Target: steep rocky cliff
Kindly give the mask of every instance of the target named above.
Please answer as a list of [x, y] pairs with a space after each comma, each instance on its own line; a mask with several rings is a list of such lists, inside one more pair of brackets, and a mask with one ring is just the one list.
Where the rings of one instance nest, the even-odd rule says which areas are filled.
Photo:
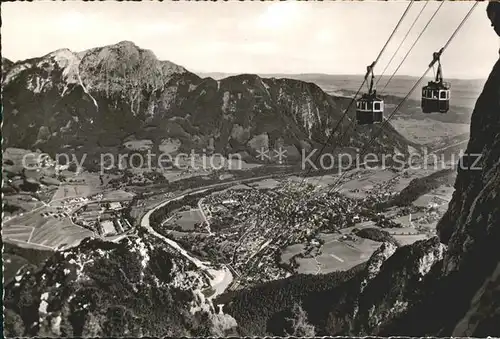
[[5, 312], [4, 335], [9, 337], [20, 336], [116, 337], [121, 336], [139, 337], [144, 336], [169, 336], [173, 337], [188, 336], [224, 335], [232, 326], [232, 318], [216, 312], [212, 304], [200, 296], [200, 286], [204, 286], [203, 275], [182, 258], [153, 236], [140, 232], [138, 236], [130, 236], [117, 243], [86, 239], [77, 247], [55, 253], [38, 271], [25, 266], [5, 288], [4, 302]]
[[[406, 330], [421, 334], [472, 336], [500, 335], [499, 327], [493, 325], [499, 323], [500, 317], [499, 297], [498, 293], [500, 285], [499, 272], [500, 252], [497, 247], [500, 241], [500, 60], [495, 65], [476, 104], [472, 116], [470, 138], [466, 153], [459, 168], [453, 198], [446, 213], [438, 225], [438, 230], [441, 241], [447, 245], [448, 249], [440, 265], [438, 277], [428, 290], [433, 292], [413, 310], [392, 327], [394, 331], [403, 331], [401, 324], [409, 325]], [[409, 318], [419, 316], [419, 321], [411, 328]]]
[[[447, 211], [437, 226], [439, 242], [437, 238], [398, 249], [382, 266], [380, 272], [364, 290], [360, 297], [359, 308], [350, 331], [357, 334], [401, 335], [424, 336], [428, 335], [445, 336], [499, 336], [500, 310], [500, 253], [498, 247], [500, 237], [500, 60], [495, 65], [474, 108], [471, 120], [470, 139], [464, 156], [459, 163], [454, 194]], [[418, 269], [412, 272], [407, 269], [413, 266]], [[362, 304], [365, 304], [363, 317]]]
[[[166, 139], [178, 141], [181, 150], [211, 148], [218, 152], [245, 152], [254, 156], [261, 147], [270, 148], [287, 147], [290, 154], [299, 155], [301, 149], [314, 147], [326, 140], [338, 122], [350, 99], [327, 95], [315, 84], [289, 79], [266, 79], [247, 74], [222, 79], [202, 78], [171, 62], [158, 60], [151, 51], [142, 49], [130, 42], [124, 42], [76, 53], [66, 49], [58, 50], [41, 57], [13, 63], [5, 62], [2, 85], [4, 101], [4, 142], [8, 146], [30, 149], [35, 147], [50, 152], [85, 148], [90, 151], [100, 147], [120, 147], [127, 139], [151, 139], [156, 146]], [[395, 131], [391, 126], [387, 126], [371, 145], [378, 150], [391, 154], [397, 149], [404, 154], [408, 152], [408, 141]], [[361, 147], [379, 128], [363, 126], [351, 139], [343, 142], [346, 147]], [[338, 131], [339, 135], [351, 122], [346, 118]]]
[[2, 77], [3, 79], [3, 75], [9, 71], [13, 64], [13, 62], [6, 58], [3, 58], [2, 56], [2, 63], [1, 67]]
[[[302, 304], [317, 335], [446, 336], [500, 336], [500, 252], [497, 247], [500, 242], [500, 60], [494, 67], [476, 104], [472, 117], [470, 139], [466, 154], [461, 160], [455, 185], [455, 191], [447, 212], [438, 224], [438, 236], [409, 245], [397, 248], [393, 244], [385, 243], [375, 252], [363, 268], [348, 280], [340, 279], [341, 283], [333, 282], [339, 280], [335, 274], [329, 275], [332, 282], [325, 291], [322, 282], [326, 277], [311, 276], [303, 279], [302, 284], [317, 286], [315, 290], [299, 295], [293, 289], [295, 278], [275, 284], [278, 288], [260, 286], [254, 293], [247, 291], [230, 296], [228, 311], [238, 322], [244, 335], [281, 334], [277, 323], [283, 323], [292, 302]], [[250, 310], [261, 303], [260, 296], [267, 288], [277, 301], [265, 316]], [[346, 276], [352, 276], [354, 272], [345, 272]], [[248, 299], [249, 294], [257, 300]]]

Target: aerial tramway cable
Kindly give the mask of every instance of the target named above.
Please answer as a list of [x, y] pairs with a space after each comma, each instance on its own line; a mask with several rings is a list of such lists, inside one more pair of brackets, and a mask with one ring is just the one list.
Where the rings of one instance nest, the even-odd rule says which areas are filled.
[[[413, 0], [408, 6], [400, 19], [386, 43], [380, 52], [375, 62], [368, 67], [367, 73], [363, 82], [361, 86], [356, 93], [345, 112], [340, 121], [342, 120], [347, 113], [350, 107], [355, 100], [361, 89], [363, 85], [367, 80], [369, 73], [371, 73], [373, 82], [373, 68], [380, 58], [385, 49], [397, 30], [397, 29], [402, 22], [412, 5]], [[398, 48], [399, 49], [423, 11], [423, 9], [428, 5], [426, 3], [416, 18], [405, 36], [405, 37]], [[344, 140], [344, 138], [348, 133], [353, 124], [350, 124], [341, 134], [337, 141], [340, 140], [340, 143]], [[324, 144], [315, 160], [315, 164], [326, 146]], [[332, 152], [336, 150], [339, 144], [339, 142], [336, 142]], [[310, 169], [306, 176], [302, 179], [301, 186], [310, 172]], [[317, 184], [320, 182], [324, 175], [324, 174], [318, 179]], [[354, 132], [358, 125], [354, 123]], [[338, 124], [337, 125], [333, 132], [330, 136], [337, 130]], [[391, 59], [391, 62], [394, 57], [395, 53]], [[328, 139], [327, 144], [328, 144], [330, 139]], [[377, 82], [380, 81], [380, 77]], [[367, 82], [367, 86], [370, 88]], [[390, 65], [388, 64], [386, 68]]]
[[[384, 91], [402, 65], [409, 55], [425, 31], [433, 20], [444, 3], [445, 2], [441, 2], [440, 4], [426, 24], [404, 57], [401, 61], [398, 66], [389, 79], [382, 90], [383, 91]], [[350, 127], [344, 131], [344, 132], [340, 139], [342, 142], [344, 139], [344, 135], [348, 132]], [[319, 182], [323, 176], [323, 174], [318, 181], [319, 184]], [[356, 130], [357, 125], [356, 124], [354, 130]]]
[[[431, 64], [405, 97], [389, 116], [383, 123], [384, 124], [388, 123], [393, 116], [413, 92], [434, 65], [435, 60]], [[476, 1], [455, 31], [447, 42], [444, 46], [437, 54], [441, 55], [451, 42], [466, 21], [478, 3]], [[343, 172], [336, 182], [334, 184], [327, 194], [328, 194], [334, 189], [336, 189], [346, 172]], [[371, 144], [371, 142], [379, 135], [383, 128], [383, 124], [379, 129], [379, 133], [372, 137], [365, 147], [363, 149], [363, 153], [367, 148], [367, 146]], [[351, 102], [350, 106], [354, 101], [357, 93]], [[358, 91], [359, 92], [364, 84], [365, 80]], [[242, 272], [242, 275], [245, 275], [246, 272]], [[434, 15], [438, 12], [436, 11]], [[346, 113], [344, 113], [344, 117]], [[302, 180], [301, 186], [303, 182]]]
[[423, 12], [429, 3], [427, 0], [413, 22], [399, 45], [389, 61], [378, 78], [376, 85], [377, 86], [380, 81], [385, 73], [387, 69], [392, 62], [394, 58], [399, 51], [403, 44], [406, 40], [409, 34], [413, 28]]
[[[367, 144], [363, 149], [363, 153], [367, 148], [380, 133], [382, 130], [385, 124], [389, 123], [389, 122], [394, 115], [413, 92], [430, 70], [433, 69], [435, 62], [439, 59], [434, 59], [425, 72], [410, 90], [409, 92], [403, 99], [389, 116], [386, 121], [382, 124], [379, 130], [379, 133], [374, 136]], [[459, 25], [455, 30], [444, 46], [437, 52], [439, 56], [444, 52], [463, 25], [467, 20], [479, 2], [475, 2], [474, 4], [463, 19]], [[347, 172], [343, 172], [341, 176], [337, 180], [329, 191], [330, 192], [338, 186], [342, 178]]]
[[[332, 138], [335, 134], [339, 128], [342, 122], [348, 113], [353, 103], [355, 102], [356, 98], [367, 80], [368, 73], [375, 66], [399, 27], [409, 11], [415, 0], [411, 0], [398, 22], [394, 28], [391, 34], [379, 53], [375, 61], [369, 67], [367, 74], [364, 79], [361, 85], [353, 97], [346, 109], [344, 113], [339, 120], [333, 130], [328, 137], [327, 141], [322, 146], [319, 153], [314, 162], [315, 164], [328, 144], [330, 144]], [[305, 180], [310, 173], [313, 168], [309, 168], [307, 172], [298, 187], [302, 186]], [[337, 143], [335, 143], [334, 150], [337, 148]]]
[[425, 31], [433, 20], [436, 15], [443, 5], [445, 1], [442, 1], [436, 10], [422, 30], [421, 32], [412, 45], [393, 73], [384, 86], [381, 92], [385, 91], [385, 90], [398, 71], [413, 49]]
[[[384, 125], [388, 123], [394, 115], [413, 92], [431, 69], [433, 68], [435, 63], [438, 59], [435, 58], [429, 66], [424, 73], [394, 110], [384, 122], [380, 127], [378, 133], [373, 137], [370, 140], [364, 148], [361, 154], [367, 150], [367, 148], [380, 133], [383, 129]], [[475, 2], [464, 18], [443, 47], [437, 52], [439, 56], [444, 52], [451, 42], [456, 35], [467, 20], [479, 2]], [[332, 188], [327, 192], [330, 193], [333, 189], [337, 192], [336, 188], [339, 187], [341, 181], [346, 172], [348, 171], [344, 171], [341, 175], [332, 186]]]
[[[379, 53], [375, 61], [369, 66], [367, 74], [359, 88], [355, 94], [339, 120], [333, 130], [330, 134], [327, 140], [323, 145], [318, 155], [315, 160], [315, 164], [328, 144], [330, 143], [331, 139], [339, 128], [341, 123], [344, 119], [352, 105], [355, 102], [356, 98], [366, 82], [369, 71], [372, 70], [377, 63], [390, 42], [409, 11], [415, 0], [411, 0], [398, 22], [394, 28], [391, 34]], [[305, 180], [313, 168], [309, 168], [309, 169], [299, 185], [299, 189], [303, 185]], [[334, 147], [334, 151], [337, 147], [337, 143]], [[345, 133], [343, 133], [342, 136], [343, 137]], [[241, 273], [244, 275], [244, 272]]]

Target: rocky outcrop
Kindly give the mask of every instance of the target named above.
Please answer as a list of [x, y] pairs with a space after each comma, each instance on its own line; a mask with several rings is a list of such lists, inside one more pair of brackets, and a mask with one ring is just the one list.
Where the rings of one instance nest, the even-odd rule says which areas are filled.
[[[497, 247], [500, 242], [500, 60], [494, 67], [477, 102], [472, 117], [470, 139], [466, 154], [461, 160], [455, 183], [455, 191], [447, 212], [437, 225], [439, 236], [397, 248], [389, 243], [384, 243], [372, 256], [360, 271], [340, 284], [331, 284], [328, 289], [319, 291], [323, 279], [332, 277], [310, 277], [301, 282], [304, 286], [311, 284], [317, 286], [318, 290], [296, 297], [290, 287], [293, 278], [280, 282], [281, 288], [269, 293], [282, 296], [273, 309], [278, 310], [268, 316], [268, 322], [278, 320], [293, 298], [304, 304], [310, 322], [315, 326], [317, 335], [442, 336], [454, 336], [473, 337], [499, 336], [500, 308], [498, 293], [500, 289], [500, 252]], [[262, 326], [253, 326], [258, 323], [244, 311], [234, 308], [233, 315], [245, 329], [256, 329], [249, 335], [266, 335]], [[427, 191], [428, 181], [448, 180], [450, 172], [445, 171], [414, 185], [419, 190]], [[250, 291], [233, 296], [234, 304], [243, 303], [252, 310], [252, 301], [244, 298]], [[270, 285], [260, 286], [258, 290], [272, 289]], [[279, 329], [273, 329], [273, 334], [279, 333]], [[259, 295], [257, 288], [253, 295]]]
[[[319, 146], [327, 140], [342, 116], [350, 98], [329, 96], [314, 84], [290, 79], [265, 79], [255, 75], [246, 74], [228, 77], [218, 81], [211, 78], [202, 78], [171, 62], [158, 60], [151, 51], [142, 49], [126, 41], [113, 45], [96, 48], [77, 53], [64, 48], [41, 57], [17, 62], [13, 64], [6, 63], [2, 71], [5, 75], [2, 82], [5, 118], [3, 132], [5, 145], [30, 149], [35, 147], [53, 154], [64, 146], [65, 152], [84, 149], [93, 151], [102, 147], [121, 147], [125, 139], [150, 139], [157, 147], [165, 138], [179, 139], [181, 152], [206, 149], [213, 143], [213, 150], [220, 153], [244, 152], [256, 156], [262, 144], [253, 142], [265, 135], [267, 148], [292, 147], [300, 153], [303, 145]], [[370, 145], [377, 151], [392, 154], [394, 149], [408, 149], [408, 141], [388, 125]], [[351, 139], [342, 141], [343, 146], [362, 147], [379, 130], [378, 126], [363, 126]], [[347, 117], [340, 126], [335, 137], [340, 136], [352, 123]]]
[[405, 246], [395, 250], [394, 245], [387, 243], [374, 253], [368, 262], [366, 283], [361, 285], [356, 314], [354, 316], [351, 333], [370, 335], [377, 332], [393, 319], [399, 316], [418, 302], [422, 290], [426, 288], [429, 277], [432, 267], [442, 259], [446, 249], [445, 245], [441, 244], [438, 237], [427, 240], [420, 241], [410, 246]]
[[13, 62], [6, 58], [4, 58], [2, 57], [1, 65], [2, 79], [3, 79], [4, 74], [8, 72], [12, 66], [13, 64]]
[[380, 271], [362, 291], [359, 298], [359, 307], [354, 318], [350, 333], [357, 334], [420, 336], [499, 336], [500, 332], [495, 326], [500, 318], [500, 306], [497, 295], [500, 287], [499, 271], [500, 253], [497, 249], [500, 238], [500, 63], [497, 61], [478, 100], [472, 115], [470, 139], [466, 153], [461, 160], [455, 185], [455, 191], [447, 212], [437, 225], [439, 237], [400, 248], [382, 264]]
[[204, 303], [197, 298], [197, 283], [204, 279], [189, 263], [167, 248], [155, 238], [146, 234], [124, 238], [118, 243], [86, 239], [77, 247], [58, 252], [50, 258], [40, 270], [34, 271], [27, 268], [17, 274], [14, 280], [5, 287], [4, 301], [6, 321], [6, 336], [67, 336], [71, 337], [164, 336], [178, 337], [189, 336], [222, 335], [233, 327], [230, 318], [217, 314], [210, 303]]
[[[455, 184], [455, 190], [447, 212], [437, 226], [440, 239], [448, 248], [442, 260], [437, 261], [432, 268], [434, 273], [421, 291], [421, 297], [419, 302], [379, 333], [383, 335], [401, 335], [478, 336], [500, 336], [500, 331], [493, 325], [500, 320], [500, 309], [497, 295], [500, 284], [498, 277], [498, 267], [500, 260], [500, 253], [497, 249], [500, 242], [500, 76], [500, 60], [495, 65], [478, 100], [472, 115], [470, 138], [466, 153], [462, 159]], [[410, 319], [419, 319], [416, 323]]]

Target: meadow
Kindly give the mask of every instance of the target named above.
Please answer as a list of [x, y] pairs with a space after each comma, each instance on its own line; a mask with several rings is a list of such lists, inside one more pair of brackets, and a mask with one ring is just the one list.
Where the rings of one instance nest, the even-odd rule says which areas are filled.
[[306, 248], [305, 244], [294, 244], [289, 246], [284, 249], [281, 255], [281, 261], [285, 264], [290, 264], [292, 259], [298, 264], [296, 272], [303, 274], [325, 274], [336, 271], [345, 271], [361, 263], [366, 261], [382, 243], [366, 239], [358, 238], [353, 236], [352, 240], [342, 239], [340, 234], [335, 234], [319, 233], [318, 238], [324, 242], [318, 250], [314, 250], [308, 255], [298, 255], [302, 253], [305, 254]]

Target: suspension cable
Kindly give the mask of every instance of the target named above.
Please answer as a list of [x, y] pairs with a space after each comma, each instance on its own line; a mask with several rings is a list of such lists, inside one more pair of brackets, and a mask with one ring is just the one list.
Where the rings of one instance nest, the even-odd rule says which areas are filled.
[[[316, 158], [314, 163], [316, 163], [324, 150], [331, 140], [332, 136], [334, 136], [348, 112], [353, 103], [355, 102], [356, 98], [367, 80], [367, 75], [365, 78], [348, 105], [343, 114], [330, 134], [326, 142], [322, 146], [321, 150]], [[415, 0], [411, 0], [392, 32], [385, 44], [382, 48], [378, 55], [376, 59], [371, 65], [371, 70], [376, 65], [391, 40], [404, 19]], [[303, 178], [299, 185], [299, 189], [303, 184], [307, 177], [313, 168], [309, 168], [306, 175], [305, 174]], [[337, 148], [338, 144], [337, 142], [334, 147], [334, 151]], [[346, 134], [342, 132], [342, 138]], [[353, 125], [351, 123], [348, 128], [351, 126]], [[242, 272], [243, 277], [244, 276], [244, 272]], [[301, 204], [302, 200], [298, 203]]]
[[429, 3], [429, 1], [426, 1], [424, 5], [415, 19], [408, 30], [406, 34], [403, 38], [401, 42], [394, 53], [382, 72], [378, 78], [376, 85], [377, 86], [380, 81], [385, 73], [387, 69], [392, 62], [394, 58], [399, 51], [403, 44], [406, 40], [409, 34], [413, 28], [423, 12]]
[[[366, 75], [361, 85], [353, 97], [346, 109], [344, 113], [341, 117], [337, 123], [335, 127], [329, 136], [326, 143], [322, 147], [318, 155], [315, 160], [315, 164], [319, 158], [326, 147], [331, 141], [331, 137], [335, 134], [344, 118], [348, 113], [350, 108], [355, 101], [359, 93], [367, 80], [367, 76]], [[407, 14], [412, 5], [415, 0], [411, 0], [392, 32], [379, 54], [376, 59], [371, 66], [371, 70], [375, 66], [378, 61], [396, 32], [402, 22]], [[303, 185], [305, 180], [309, 174], [312, 169], [313, 168], [309, 168], [306, 175], [305, 174], [299, 186], [299, 189]], [[334, 151], [337, 147], [337, 144], [335, 144]], [[345, 134], [343, 132], [342, 136]]]
[[421, 32], [403, 58], [396, 69], [388, 80], [384, 87], [383, 86], [382, 92], [385, 91], [385, 90], [398, 71], [413, 49], [419, 40], [420, 38], [428, 27], [443, 5], [445, 1], [442, 1]]
[[[333, 130], [328, 137], [327, 141], [322, 146], [318, 155], [315, 159], [314, 163], [316, 163], [326, 147], [330, 143], [331, 139], [335, 134], [346, 116], [359, 93], [367, 80], [367, 76], [366, 75], [361, 85], [352, 98], [344, 113], [339, 120]], [[398, 22], [394, 28], [391, 34], [379, 53], [376, 59], [370, 67], [373, 69], [377, 63], [401, 24], [405, 17], [409, 11], [415, 0], [411, 0]], [[307, 177], [310, 173], [313, 167], [311, 167], [304, 176], [299, 186], [302, 186]], [[336, 141], [333, 151], [337, 148], [338, 144]], [[344, 134], [343, 132], [342, 138]]]
[[[387, 82], [382, 90], [382, 92], [385, 90], [388, 85], [402, 65], [419, 40], [434, 18], [437, 14], [441, 7], [443, 6], [444, 2], [441, 2], [439, 6], [429, 20], [421, 32], [408, 51], [405, 56], [400, 63]], [[343, 138], [349, 129], [346, 129], [340, 140], [343, 141]]]
[[[427, 74], [434, 65], [437, 60], [432, 60], [434, 61], [430, 64], [425, 72], [410, 90], [409, 92], [398, 105], [385, 121], [381, 125], [377, 134], [373, 136], [364, 148], [362, 154], [367, 150], [367, 148], [376, 137], [382, 132], [383, 128], [391, 119], [403, 104], [410, 96]], [[438, 53], [439, 56], [444, 52], [463, 25], [467, 20], [479, 2], [475, 2], [464, 18], [443, 47]], [[343, 177], [347, 171], [344, 171], [338, 179], [332, 186], [332, 188], [327, 192], [329, 193], [339, 185]]]

